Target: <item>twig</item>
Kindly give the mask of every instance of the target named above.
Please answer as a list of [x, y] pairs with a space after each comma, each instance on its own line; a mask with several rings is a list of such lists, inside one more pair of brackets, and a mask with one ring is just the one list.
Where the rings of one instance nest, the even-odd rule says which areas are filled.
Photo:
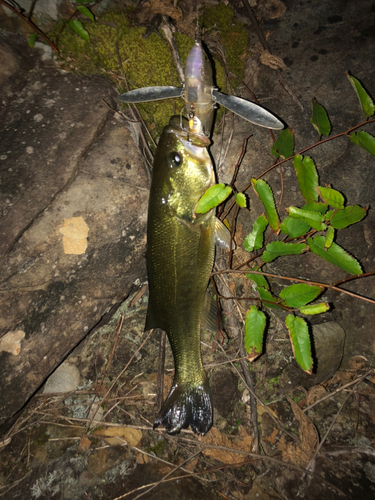
[[[270, 273], [255, 271], [251, 269], [246, 270], [232, 269], [228, 269], [224, 270], [215, 270], [210, 274], [213, 276], [223, 274], [239, 273], [246, 274], [258, 274], [273, 278], [277, 278], [290, 281], [294, 281], [302, 283], [306, 283], [310, 285], [316, 285], [325, 288], [335, 290], [353, 297], [370, 303], [375, 304], [375, 300], [365, 297], [334, 285], [313, 281], [293, 277], [289, 277]], [[359, 278], [364, 277], [363, 273], [362, 275], [358, 275], [352, 278]], [[372, 271], [371, 275], [375, 273]]]
[[206, 443], [186, 438], [180, 437], [181, 440], [203, 446], [202, 453], [206, 449], [214, 449], [231, 452], [238, 454], [245, 455], [252, 458], [262, 461], [267, 461], [285, 467], [291, 468], [299, 471], [313, 476], [337, 491], [342, 495], [346, 496], [344, 492], [334, 485], [319, 475], [310, 471], [306, 471], [305, 469], [301, 467], [288, 462], [283, 461], [274, 457], [252, 453], [249, 453], [245, 451], [233, 448], [222, 446], [206, 444]]
[[[31, 20], [30, 17], [32, 12], [33, 4], [28, 16], [24, 16], [19, 7], [18, 9], [12, 6], [7, 2], [3, 0], [0, 0], [0, 4], [4, 5], [7, 8], [18, 15], [19, 17], [33, 28], [47, 43], [54, 51], [54, 52], [58, 54], [59, 53], [58, 49], [52, 41], [45, 35], [43, 31], [38, 28]], [[34, 0], [33, 5], [35, 2]]]
[[142, 497], [147, 494], [162, 483], [163, 482], [170, 476], [178, 470], [180, 469], [194, 458], [201, 453], [201, 450], [197, 452], [192, 456], [187, 459], [181, 464], [175, 467], [174, 468], [173, 470], [168, 473], [159, 481], [154, 485], [150, 487], [147, 491], [140, 494], [135, 497], [134, 500], [136, 500]]
[[[107, 363], [101, 380], [95, 394], [93, 399], [86, 413], [86, 417], [89, 418], [90, 412], [104, 382], [105, 376], [108, 370], [114, 354], [117, 344], [119, 336], [122, 326], [124, 318], [122, 314], [121, 315], [116, 328], [116, 335], [112, 350]], [[87, 424], [86, 429], [89, 430], [92, 421], [96, 415], [99, 408], [98, 404], [91, 418], [91, 421]]]
[[[142, 127], [143, 126], [150, 138], [152, 143], [156, 148], [156, 145], [148, 129], [145, 124], [143, 119], [136, 105], [134, 104], [134, 109], [129, 105], [128, 105], [134, 120], [138, 122], [137, 118], [136, 118], [134, 110], [135, 109], [137, 113], [139, 119], [142, 123], [138, 123], [139, 130], [145, 150], [148, 153], [144, 155], [148, 163], [152, 163], [153, 159], [153, 156], [151, 152], [143, 132]], [[129, 91], [129, 88], [126, 76], [121, 59], [119, 49], [118, 41], [116, 41], [115, 46], [118, 62], [121, 72], [127, 91]]]
[[173, 30], [175, 30], [174, 26], [168, 21], [168, 16], [162, 15], [162, 21], [160, 28], [163, 32], [168, 43], [171, 49], [171, 54], [174, 61], [177, 72], [181, 83], [185, 82], [183, 67], [181, 61], [173, 34]]
[[[153, 328], [149, 333], [146, 338], [143, 342], [134, 353], [124, 368], [115, 379], [105, 395], [102, 399], [101, 402], [103, 403], [117, 382], [126, 370], [136, 355], [141, 349], [145, 344], [153, 332]], [[92, 419], [89, 420], [90, 424], [89, 425], [90, 425], [95, 422], [97, 422]], [[101, 423], [100, 421], [100, 425], [103, 425], [102, 421]], [[95, 412], [94, 417], [96, 413], [97, 412]]]
[[[333, 427], [337, 420], [345, 405], [349, 399], [353, 394], [357, 387], [362, 381], [360, 376], [360, 380], [357, 379], [355, 386], [351, 390], [340, 407], [338, 411], [334, 417], [326, 432], [324, 436], [317, 447], [313, 456], [306, 467], [307, 471], [312, 471], [314, 469], [315, 463], [316, 458], [320, 451]], [[296, 496], [304, 496], [304, 492], [306, 487], [310, 486], [311, 476], [306, 483], [305, 478], [307, 472], [302, 477], [300, 487], [298, 491], [299, 494]]]
[[350, 382], [344, 385], [331, 393], [328, 394], [313, 403], [307, 407], [303, 409], [303, 412], [306, 412], [318, 404], [324, 401], [333, 397], [340, 392], [355, 384], [362, 382], [365, 378], [371, 374], [374, 370], [372, 367], [370, 370], [369, 370], [364, 374], [353, 381]]

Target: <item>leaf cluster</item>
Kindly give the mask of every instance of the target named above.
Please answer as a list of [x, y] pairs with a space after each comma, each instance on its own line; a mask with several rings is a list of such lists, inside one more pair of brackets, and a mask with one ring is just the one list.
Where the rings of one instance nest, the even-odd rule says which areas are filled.
[[[289, 206], [286, 210], [286, 216], [281, 220], [279, 211], [276, 206], [271, 186], [261, 178], [251, 180], [251, 186], [262, 203], [264, 211], [255, 221], [252, 230], [243, 241], [243, 248], [254, 255], [248, 262], [257, 259], [257, 263], [252, 270], [246, 270], [246, 276], [255, 283], [261, 306], [252, 305], [246, 315], [244, 344], [250, 361], [254, 360], [262, 353], [264, 334], [267, 322], [265, 314], [261, 309], [281, 308], [289, 312], [285, 322], [289, 335], [293, 352], [296, 360], [303, 370], [311, 374], [313, 363], [307, 320], [301, 316], [321, 314], [329, 310], [329, 303], [322, 301], [316, 301], [326, 288], [322, 285], [317, 285], [306, 281], [288, 286], [277, 295], [273, 293], [265, 275], [261, 274], [265, 264], [287, 255], [300, 255], [306, 252], [312, 252], [324, 260], [352, 275], [361, 275], [363, 271], [358, 260], [334, 241], [338, 232], [362, 220], [366, 215], [368, 209], [357, 205], [346, 205], [344, 195], [330, 186], [320, 186], [318, 173], [314, 160], [309, 156], [294, 153], [294, 134], [288, 129], [281, 131], [271, 150], [272, 156], [292, 161], [300, 191], [306, 203], [301, 207]], [[233, 193], [233, 187], [219, 184], [208, 190], [197, 205], [203, 212], [212, 209]], [[313, 98], [311, 123], [320, 136], [331, 134], [331, 124], [326, 110]], [[347, 75], [358, 97], [362, 111], [367, 119], [374, 115], [375, 109], [373, 101], [359, 81], [351, 75]], [[375, 157], [375, 138], [364, 130], [356, 131], [351, 130], [350, 141]], [[235, 200], [239, 208], [247, 208], [243, 198], [237, 192]], [[267, 245], [263, 244], [268, 230]], [[325, 141], [319, 140], [316, 145]]]

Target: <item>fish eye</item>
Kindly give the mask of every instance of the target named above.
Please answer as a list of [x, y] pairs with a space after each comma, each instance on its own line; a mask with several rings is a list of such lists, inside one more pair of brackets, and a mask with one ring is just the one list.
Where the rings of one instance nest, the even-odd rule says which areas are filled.
[[170, 153], [170, 161], [172, 165], [171, 166], [177, 167], [181, 166], [182, 162], [182, 157], [179, 152], [173, 151], [174, 152]]

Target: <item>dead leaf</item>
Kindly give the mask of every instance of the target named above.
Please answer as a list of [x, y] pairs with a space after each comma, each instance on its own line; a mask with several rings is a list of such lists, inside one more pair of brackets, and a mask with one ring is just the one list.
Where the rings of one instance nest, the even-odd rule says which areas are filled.
[[274, 428], [270, 436], [261, 439], [264, 441], [267, 441], [271, 443], [271, 444], [275, 444], [277, 433], [278, 435], [278, 432], [277, 428]]
[[[252, 437], [245, 432], [245, 437], [244, 435], [237, 437], [230, 437], [222, 433], [216, 428], [212, 428], [206, 436], [197, 438], [199, 441], [206, 444], [225, 447], [239, 450], [251, 453]], [[206, 448], [202, 451], [204, 455], [215, 459], [227, 464], [240, 463], [244, 461], [244, 455], [221, 449]], [[242, 434], [243, 430], [241, 430]]]
[[284, 15], [286, 8], [285, 4], [280, 0], [265, 0], [259, 4], [257, 13], [262, 18], [266, 17], [269, 19], [275, 19], [280, 17]]
[[286, 462], [292, 463], [295, 465], [303, 467], [313, 458], [318, 444], [318, 434], [314, 425], [310, 420], [294, 401], [288, 398], [288, 401], [291, 406], [295, 417], [299, 423], [299, 436], [301, 443], [296, 445], [294, 442], [287, 442], [285, 436], [281, 437], [278, 443], [278, 447], [282, 454], [282, 459]]
[[306, 405], [309, 406], [323, 397], [324, 397], [327, 391], [326, 390], [322, 385], [317, 385], [312, 387], [311, 387], [308, 392], [306, 399]]
[[362, 369], [365, 364], [368, 360], [364, 356], [358, 355], [351, 357], [348, 362], [348, 365], [351, 370], [358, 371]]
[[271, 407], [267, 407], [267, 410], [264, 406], [260, 405], [257, 405], [257, 412], [258, 416], [260, 416], [264, 413], [271, 413], [275, 418], [279, 420], [279, 418], [277, 414]]
[[351, 371], [337, 371], [330, 380], [329, 380], [327, 385], [339, 385], [343, 386], [352, 381], [354, 373]]
[[137, 455], [136, 453], [136, 463], [139, 464], [143, 464], [148, 463], [148, 456], [142, 453], [138, 453]]
[[260, 61], [263, 65], [267, 65], [273, 69], [282, 69], [282, 70], [286, 69], [286, 67], [282, 59], [277, 56], [274, 55], [269, 53], [269, 51], [265, 50], [261, 53], [260, 57]]
[[197, 464], [199, 460], [199, 457], [197, 456], [185, 465], [184, 468], [185, 468], [191, 472], [193, 472], [193, 471]]
[[140, 9], [138, 11], [138, 18], [141, 23], [149, 23], [153, 19], [156, 14], [160, 14], [168, 16], [175, 20], [179, 20], [182, 16], [182, 12], [180, 8], [174, 6], [170, 0], [148, 0], [143, 2]]
[[112, 445], [117, 445], [115, 444], [123, 445], [124, 441], [130, 446], [137, 446], [142, 438], [142, 432], [141, 430], [125, 426], [118, 427], [110, 427], [102, 429], [98, 429], [93, 432], [93, 434], [98, 435], [105, 437], [108, 443]]
[[82, 436], [79, 446], [79, 451], [83, 452], [89, 449], [91, 445], [91, 441], [86, 437], [88, 436]]

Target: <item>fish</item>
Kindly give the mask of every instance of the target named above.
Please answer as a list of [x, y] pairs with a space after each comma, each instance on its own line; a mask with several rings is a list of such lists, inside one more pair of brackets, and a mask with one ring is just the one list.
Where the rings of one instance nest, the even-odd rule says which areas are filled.
[[248, 121], [259, 126], [277, 130], [283, 129], [284, 125], [279, 119], [266, 109], [252, 102], [236, 96], [223, 94], [214, 86], [211, 66], [204, 51], [202, 44], [196, 40], [188, 55], [185, 66], [183, 87], [167, 86], [159, 86], [138, 88], [119, 95], [119, 100], [126, 103], [132, 103], [147, 102], [171, 98], [184, 98], [186, 111], [189, 118], [189, 127], [192, 132], [201, 133], [210, 138], [214, 114], [214, 108], [219, 104]]
[[212, 210], [205, 214], [195, 214], [195, 207], [206, 190], [215, 183], [215, 176], [212, 162], [207, 149], [211, 141], [203, 134], [192, 134], [187, 119], [179, 116], [173, 116], [163, 131], [155, 155], [149, 202], [147, 232], [147, 268], [149, 287], [149, 299], [145, 330], [160, 328], [166, 332], [172, 349], [175, 367], [175, 373], [171, 389], [158, 414], [154, 427], [164, 426], [169, 434], [175, 434], [190, 426], [196, 434], [205, 435], [211, 427], [213, 420], [213, 407], [208, 377], [202, 363], [200, 344], [200, 327], [215, 324], [215, 302], [207, 296], [207, 288], [214, 261], [215, 240], [228, 248], [231, 235]]

